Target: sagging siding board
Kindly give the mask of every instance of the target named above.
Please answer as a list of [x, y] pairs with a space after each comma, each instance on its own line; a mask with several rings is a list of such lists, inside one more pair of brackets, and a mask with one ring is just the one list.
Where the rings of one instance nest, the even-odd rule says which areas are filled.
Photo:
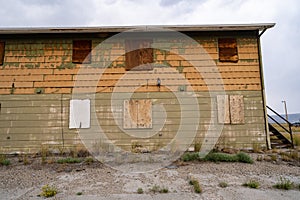
[[[16, 151], [33, 152], [39, 151], [43, 145], [51, 145], [57, 148], [61, 148], [63, 144], [67, 148], [82, 144], [76, 129], [69, 129], [69, 106], [71, 95], [66, 94], [62, 95], [54, 94], [43, 94], [39, 95], [0, 95], [1, 108], [0, 119], [0, 153], [7, 153]], [[159, 145], [166, 145], [173, 139], [181, 123], [181, 114], [180, 105], [173, 94], [169, 92], [156, 92], [152, 93], [135, 93], [132, 98], [136, 100], [143, 100], [147, 99], [153, 103], [153, 106], [162, 105], [166, 112], [165, 118], [162, 109], [153, 109], [152, 114], [152, 123], [153, 129], [159, 127], [158, 132], [147, 139], [131, 137], [122, 130], [122, 122], [119, 127], [116, 121], [123, 121], [123, 108], [124, 100], [129, 100], [121, 98], [117, 100], [116, 108], [114, 109], [115, 115], [113, 115], [111, 108], [111, 93], [100, 93], [95, 95], [95, 101], [91, 101], [91, 116], [95, 113], [98, 119], [91, 117], [91, 125], [90, 131], [96, 129], [99, 123], [107, 136], [116, 145], [125, 149], [130, 150], [132, 141], [137, 141], [142, 145], [150, 150], [157, 149]], [[261, 94], [259, 91], [235, 91], [227, 93], [230, 95], [242, 95], [244, 100], [244, 124], [224, 125], [221, 136], [217, 146], [250, 147], [254, 144], [265, 145], [265, 138], [263, 118], [263, 110]], [[196, 92], [199, 103], [200, 116], [199, 129], [196, 136], [195, 141], [200, 142], [204, 139], [207, 130], [210, 125], [211, 120], [218, 124], [217, 105], [217, 97], [218, 93]], [[191, 115], [187, 109], [184, 117], [188, 118], [190, 123], [194, 122], [195, 116]], [[150, 135], [152, 129], [137, 130]], [[213, 128], [207, 133], [208, 137], [213, 136], [214, 130]], [[191, 124], [183, 124], [188, 131]], [[94, 142], [94, 137], [87, 138], [90, 142]], [[87, 95], [85, 98], [92, 97]]]
[[[74, 83], [77, 78], [77, 74], [80, 68], [83, 69], [81, 77], [88, 77], [79, 81], [78, 85], [82, 90], [87, 92], [96, 85], [98, 92], [111, 92], [115, 85], [124, 74], [126, 74], [125, 41], [122, 41], [118, 44], [112, 44], [103, 52], [96, 48], [92, 53], [91, 64], [78, 64], [72, 63], [72, 53], [73, 39], [42, 39], [24, 38], [22, 39], [8, 39], [5, 41], [6, 45], [5, 57], [3, 66], [0, 70], [0, 94], [34, 94], [42, 89], [43, 93], [56, 93], [63, 94], [72, 92]], [[201, 68], [201, 74], [188, 62], [178, 55], [155, 49], [153, 51], [153, 60], [156, 65], [164, 65], [165, 67], [158, 66], [154, 67], [152, 71], [154, 75], [150, 76], [148, 71], [140, 71], [131, 74], [129, 78], [125, 80], [121, 80], [119, 87], [123, 87], [126, 92], [126, 87], [134, 87], [141, 84], [140, 92], [156, 92], [155, 82], [158, 76], [162, 79], [164, 84], [176, 90], [183, 84], [183, 80], [178, 77], [174, 77], [177, 73], [182, 74], [192, 85], [186, 89], [189, 91], [208, 91], [207, 78], [212, 85], [209, 89], [218, 90], [221, 88], [212, 84], [219, 81], [216, 77], [217, 70], [210, 66], [206, 62], [211, 59], [216, 63], [218, 71], [223, 79], [225, 90], [261, 90], [261, 83], [259, 70], [257, 42], [255, 36], [249, 33], [249, 35], [236, 35], [239, 60], [237, 63], [233, 63], [219, 62], [218, 47], [218, 39], [220, 36], [213, 36], [207, 37], [193, 36], [208, 54], [203, 53], [200, 49], [188, 46], [172, 47], [172, 52], [177, 52], [189, 58], [197, 58], [196, 62]], [[93, 49], [105, 39], [89, 38], [92, 42]], [[139, 78], [148, 76], [148, 86], [147, 88], [144, 81]], [[121, 55], [115, 60], [111, 60], [115, 55]], [[12, 91], [11, 88], [13, 82], [16, 88]], [[112, 61], [106, 70], [102, 69]], [[101, 75], [101, 81], [96, 83]]]

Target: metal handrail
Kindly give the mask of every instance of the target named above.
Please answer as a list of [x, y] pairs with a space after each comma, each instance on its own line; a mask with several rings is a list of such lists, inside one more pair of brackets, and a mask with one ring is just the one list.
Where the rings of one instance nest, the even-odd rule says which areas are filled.
[[268, 113], [268, 117], [273, 120], [273, 121], [287, 132], [289, 132], [289, 130], [288, 130], [277, 121], [270, 115]]
[[272, 117], [268, 114], [266, 115], [271, 119], [288, 133], [289, 133], [291, 141], [292, 148], [294, 148], [294, 144], [293, 137], [292, 129], [291, 126], [292, 128], [292, 123], [291, 123], [287, 120], [284, 118], [278, 113], [274, 110], [268, 106], [266, 106], [268, 110], [269, 109], [270, 110], [280, 118], [285, 121], [288, 125], [289, 126], [289, 130], [288, 130], [277, 121]]
[[268, 106], [265, 106], [274, 113], [283, 120], [290, 125], [292, 125], [289, 121], [284, 118], [278, 113], [274, 110]]

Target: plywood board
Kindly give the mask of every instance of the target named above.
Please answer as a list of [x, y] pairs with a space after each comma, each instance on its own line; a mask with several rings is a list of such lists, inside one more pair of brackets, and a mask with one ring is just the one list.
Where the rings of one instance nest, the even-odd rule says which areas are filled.
[[137, 127], [140, 128], [152, 128], [152, 101], [148, 99], [144, 99], [146, 100], [139, 100], [138, 107], [138, 116]]
[[71, 99], [70, 102], [70, 110], [69, 123], [69, 127], [70, 129], [75, 128], [90, 128], [90, 100], [88, 99], [80, 100], [82, 99]]
[[230, 95], [230, 113], [231, 123], [234, 124], [241, 124], [245, 123], [244, 114], [244, 104], [243, 95]]
[[219, 60], [222, 62], [237, 62], [239, 58], [238, 57], [237, 46], [237, 42], [235, 38], [220, 38], [218, 39], [219, 55]]
[[[126, 64], [125, 62], [126, 70], [152, 70], [152, 69], [151, 65], [147, 65], [147, 63], [152, 63], [153, 61], [153, 49], [151, 48], [152, 40], [146, 39], [142, 40], [136, 39], [138, 40], [126, 40], [125, 43], [125, 48], [126, 52], [125, 57]], [[139, 67], [137, 67], [141, 65], [143, 66]]]
[[123, 116], [124, 114], [123, 121], [123, 127], [124, 129], [128, 129], [137, 128], [138, 110], [138, 100], [124, 100], [124, 111]]
[[124, 129], [145, 128], [152, 128], [152, 101], [148, 99], [144, 100], [136, 100], [130, 99], [132, 100], [125, 100], [124, 103], [123, 124]]
[[230, 116], [229, 103], [229, 99], [228, 95], [218, 95], [217, 97], [217, 101], [218, 117], [218, 123], [226, 124], [230, 124]]

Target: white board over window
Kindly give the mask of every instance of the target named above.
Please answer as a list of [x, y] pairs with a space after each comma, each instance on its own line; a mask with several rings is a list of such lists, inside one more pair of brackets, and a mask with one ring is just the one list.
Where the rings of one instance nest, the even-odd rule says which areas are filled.
[[90, 128], [90, 100], [88, 99], [82, 99], [84, 100], [78, 99], [74, 99], [70, 100], [70, 101], [69, 128]]

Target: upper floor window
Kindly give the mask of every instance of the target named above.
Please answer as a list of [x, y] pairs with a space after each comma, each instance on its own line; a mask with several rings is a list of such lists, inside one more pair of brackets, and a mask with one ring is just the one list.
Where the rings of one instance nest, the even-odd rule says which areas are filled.
[[75, 63], [80, 63], [78, 64], [87, 63], [91, 63], [91, 53], [90, 55], [92, 48], [92, 41], [90, 40], [74, 40], [73, 43], [73, 47], [72, 62]]
[[125, 43], [125, 49], [127, 53], [125, 55], [125, 66], [126, 70], [152, 70], [152, 66], [148, 63], [153, 63], [153, 48], [151, 48], [152, 40], [148, 39], [138, 39], [134, 40], [126, 40]]
[[3, 65], [4, 61], [5, 49], [5, 42], [0, 42], [0, 65]]
[[237, 42], [235, 38], [219, 38], [218, 41], [219, 57], [219, 61], [222, 62], [238, 62], [239, 58], [238, 55]]

